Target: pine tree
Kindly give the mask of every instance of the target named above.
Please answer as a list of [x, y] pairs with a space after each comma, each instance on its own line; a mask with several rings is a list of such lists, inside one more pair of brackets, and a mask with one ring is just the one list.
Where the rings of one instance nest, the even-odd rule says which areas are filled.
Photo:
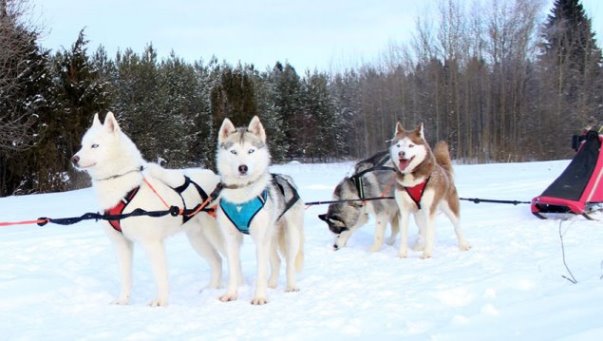
[[58, 169], [52, 168], [52, 173], [42, 171], [37, 167], [44, 161], [39, 159], [39, 151], [44, 145], [43, 140], [49, 138], [48, 128], [52, 119], [51, 77], [48, 67], [48, 52], [37, 44], [39, 33], [22, 21], [22, 13], [18, 9], [18, 1], [7, 4], [4, 0], [0, 15], [0, 195], [21, 194], [37, 191], [46, 184], [49, 177], [56, 178]]
[[568, 136], [573, 131], [580, 129], [588, 124], [599, 123], [603, 118], [603, 114], [598, 104], [601, 103], [601, 66], [602, 58], [601, 51], [596, 42], [590, 19], [586, 14], [582, 5], [579, 0], [556, 0], [553, 9], [544, 26], [542, 37], [543, 41], [540, 63], [542, 71], [543, 87], [548, 89], [544, 94], [543, 103], [549, 112], [553, 114], [553, 122], [564, 123], [569, 127]]
[[53, 88], [56, 107], [54, 133], [54, 143], [58, 149], [55, 154], [59, 155], [64, 170], [70, 170], [70, 177], [75, 179], [77, 174], [69, 164], [70, 157], [79, 149], [81, 137], [89, 126], [95, 113], [106, 112], [109, 106], [109, 99], [106, 92], [109, 84], [100, 78], [100, 72], [95, 67], [88, 55], [86, 46], [88, 41], [85, 37], [84, 30], [80, 30], [78, 37], [69, 50], [59, 51], [53, 59], [54, 71], [55, 76]]

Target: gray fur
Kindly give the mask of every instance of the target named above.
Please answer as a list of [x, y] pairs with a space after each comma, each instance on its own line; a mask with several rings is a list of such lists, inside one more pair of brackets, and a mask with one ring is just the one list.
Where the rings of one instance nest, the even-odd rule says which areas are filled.
[[[328, 224], [329, 229], [337, 236], [333, 246], [335, 250], [345, 246], [348, 240], [356, 230], [367, 223], [371, 214], [376, 220], [375, 236], [371, 251], [378, 251], [383, 244], [385, 227], [389, 222], [392, 233], [386, 242], [392, 245], [399, 230], [398, 221], [399, 214], [397, 205], [394, 199], [372, 200], [364, 203], [359, 201], [329, 204], [327, 213], [319, 216], [324, 221]], [[375, 170], [362, 175], [365, 197], [383, 197], [393, 196], [394, 190], [395, 172], [388, 170]], [[354, 182], [350, 177], [345, 177], [336, 187], [333, 194], [333, 200], [359, 199], [359, 194]], [[371, 157], [356, 164], [354, 169], [356, 174], [373, 167], [379, 162], [381, 153], [377, 153]], [[393, 163], [389, 159], [384, 166], [393, 167]]]

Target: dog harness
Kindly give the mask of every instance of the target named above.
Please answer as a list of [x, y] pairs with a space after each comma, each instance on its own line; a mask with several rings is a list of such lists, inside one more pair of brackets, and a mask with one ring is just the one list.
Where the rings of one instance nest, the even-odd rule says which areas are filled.
[[[104, 211], [105, 215], [113, 216], [117, 216], [121, 215], [126, 207], [133, 199], [140, 189], [140, 185], [127, 193], [125, 197], [120, 200], [115, 206], [109, 209]], [[113, 227], [113, 229], [121, 233], [123, 233], [120, 222], [120, 219], [116, 219], [114, 220], [108, 220], [109, 224]]]
[[350, 178], [353, 182], [359, 194], [359, 198], [363, 200], [366, 198], [365, 193], [364, 179], [363, 176], [369, 172], [380, 171], [395, 171], [395, 168], [384, 165], [390, 160], [389, 151], [381, 151], [371, 158], [360, 162], [373, 162], [376, 164], [374, 166], [366, 169], [357, 173], [353, 174]]
[[251, 222], [255, 216], [265, 205], [268, 195], [268, 191], [266, 188], [261, 194], [249, 201], [242, 203], [233, 203], [222, 198], [219, 204], [226, 216], [239, 231], [245, 234], [249, 234], [249, 231]]
[[[120, 216], [128, 205], [134, 198], [140, 189], [140, 185], [130, 191], [113, 207], [104, 211], [105, 215], [110, 216]], [[172, 188], [181, 198], [186, 211], [186, 204], [182, 193], [191, 185], [193, 185], [201, 197], [201, 202], [204, 202], [208, 197], [207, 193], [196, 183], [187, 176], [184, 176], [185, 180], [184, 184], [178, 187]], [[117, 232], [123, 233], [120, 222], [120, 219], [112, 219], [107, 221]], [[202, 210], [213, 216], [215, 215], [215, 207], [209, 208], [207, 207]], [[193, 216], [183, 215], [182, 214], [183, 224], [190, 220]]]
[[[249, 230], [251, 222], [257, 213], [263, 208], [268, 197], [268, 189], [266, 188], [260, 195], [247, 202], [236, 204], [228, 201], [222, 198], [219, 203], [221, 208], [226, 216], [239, 231], [245, 234], [249, 234]], [[300, 198], [299, 194], [294, 186], [284, 177], [278, 174], [271, 174], [273, 183], [286, 201], [285, 205], [277, 220], [281, 218]], [[287, 198], [285, 186], [289, 188], [291, 197]]]
[[412, 187], [403, 187], [403, 188], [409, 196], [415, 203], [416, 204], [418, 209], [420, 210], [421, 208], [420, 202], [424, 193], [425, 188], [430, 178], [427, 178], [426, 180]]

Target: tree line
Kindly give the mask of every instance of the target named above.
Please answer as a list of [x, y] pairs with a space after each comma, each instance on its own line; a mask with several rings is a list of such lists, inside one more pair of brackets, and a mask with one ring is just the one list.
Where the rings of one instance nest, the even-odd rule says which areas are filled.
[[386, 147], [398, 119], [409, 129], [423, 122], [430, 143], [443, 139], [449, 142], [453, 157], [461, 162], [521, 161], [566, 158], [570, 156], [569, 136], [587, 126], [598, 127], [603, 119], [603, 60], [588, 18], [579, 0], [556, 0], [546, 20], [541, 18], [542, 3], [528, 0], [440, 1], [436, 21], [418, 17], [412, 41], [388, 46], [379, 61], [340, 71], [297, 71], [291, 64], [278, 62], [269, 69], [259, 70], [252, 64], [231, 64], [217, 60], [188, 62], [173, 54], [161, 60], [151, 43], [140, 53], [127, 49], [110, 57], [102, 47], [90, 53], [84, 30], [70, 47], [54, 53], [44, 49], [38, 43], [40, 32], [25, 21], [23, 0], [0, 0], [0, 195], [64, 190], [84, 185], [85, 177], [75, 171], [68, 162], [78, 149], [81, 137], [91, 122], [94, 113], [114, 112], [123, 128], [139, 147], [147, 160], [165, 163], [169, 167], [214, 167], [217, 131], [223, 119], [229, 116], [237, 126], [246, 124], [253, 115], [259, 115], [266, 125], [274, 162], [297, 160], [308, 162], [363, 158]]

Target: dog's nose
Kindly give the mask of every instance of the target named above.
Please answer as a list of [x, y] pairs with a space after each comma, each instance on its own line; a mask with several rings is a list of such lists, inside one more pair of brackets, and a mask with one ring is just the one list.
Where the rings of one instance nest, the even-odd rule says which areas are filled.
[[238, 168], [238, 169], [240, 173], [240, 174], [245, 175], [248, 171], [248, 166], [246, 165], [240, 165]]
[[73, 164], [77, 166], [80, 160], [80, 157], [78, 155], [74, 155], [71, 160]]
[[405, 153], [404, 151], [400, 151], [398, 154], [398, 155], [400, 158], [404, 158], [405, 157]]

